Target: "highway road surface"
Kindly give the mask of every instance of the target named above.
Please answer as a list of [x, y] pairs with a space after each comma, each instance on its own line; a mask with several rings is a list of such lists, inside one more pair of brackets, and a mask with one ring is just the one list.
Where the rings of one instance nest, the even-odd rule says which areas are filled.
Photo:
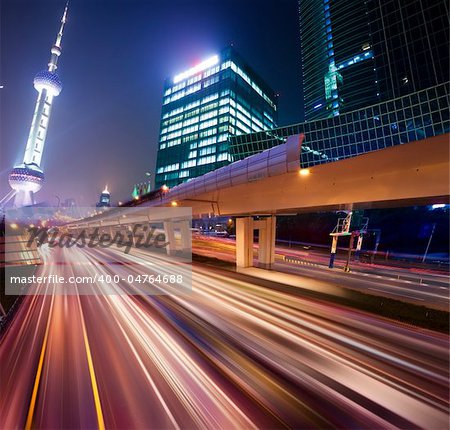
[[[274, 270], [296, 274], [332, 283], [336, 285], [361, 291], [372, 295], [383, 296], [420, 305], [425, 305], [432, 308], [448, 311], [450, 304], [450, 277], [444, 274], [425, 270], [400, 268], [351, 262], [352, 272], [344, 273], [338, 262], [336, 269], [328, 269], [328, 256], [308, 250], [297, 250], [277, 247]], [[193, 241], [193, 252], [198, 254], [231, 262], [235, 262], [235, 243], [232, 239], [196, 235]], [[255, 259], [253, 264], [257, 265], [257, 244], [254, 248]]]
[[[238, 274], [231, 276], [224, 270], [194, 264], [192, 292], [166, 294], [172, 288], [157, 285], [162, 295], [133, 295], [134, 286], [123, 282], [116, 284], [92, 283], [89, 295], [77, 295], [77, 291], [86, 291], [86, 285], [71, 285], [70, 294], [61, 294], [65, 286], [48, 283], [34, 286], [35, 295], [27, 296], [0, 341], [1, 391], [0, 427], [4, 429], [25, 428], [54, 429], [94, 428], [133, 429], [207, 429], [296, 428], [389, 429], [393, 428], [439, 430], [448, 428], [449, 340], [447, 335], [416, 328], [343, 307], [300, 297], [294, 287], [284, 288]], [[39, 268], [41, 275], [78, 276], [105, 274], [124, 276], [159, 272], [165, 263], [162, 255], [149, 256], [138, 250], [127, 256], [111, 249], [105, 250], [71, 248], [46, 250], [44, 265]], [[177, 275], [185, 275], [189, 267], [180, 264], [175, 270]], [[115, 260], [129, 263], [116, 265]], [[66, 264], [54, 264], [63, 259]]]

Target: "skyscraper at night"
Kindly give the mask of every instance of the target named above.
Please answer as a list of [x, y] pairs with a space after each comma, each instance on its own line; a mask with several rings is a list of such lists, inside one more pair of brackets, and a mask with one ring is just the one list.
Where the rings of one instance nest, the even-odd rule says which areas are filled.
[[449, 46], [448, 5], [444, 0], [427, 1], [422, 0], [320, 0], [299, 0], [305, 120], [310, 120], [334, 116], [386, 100], [434, 86], [448, 81]]
[[450, 81], [449, 71], [450, 53], [449, 42], [450, 38], [449, 29], [449, 3], [445, 0], [393, 0], [387, 1], [367, 0], [368, 15], [371, 41], [375, 55], [375, 65], [377, 76], [378, 91], [382, 100], [391, 99], [432, 87]]
[[22, 163], [14, 167], [9, 176], [9, 184], [13, 190], [10, 194], [14, 197], [14, 206], [19, 207], [29, 205], [34, 203], [34, 194], [41, 189], [44, 179], [44, 174], [41, 165], [44, 148], [49, 122], [53, 100], [53, 98], [59, 95], [62, 89], [62, 85], [59, 77], [56, 73], [58, 59], [61, 54], [61, 44], [63, 32], [67, 17], [68, 4], [66, 6], [61, 21], [61, 25], [54, 44], [51, 49], [51, 57], [48, 65], [48, 69], [40, 72], [34, 77], [34, 88], [38, 91], [38, 95], [28, 139]]
[[450, 133], [449, 25], [448, 3], [442, 0], [299, 0], [303, 67], [303, 84], [306, 121], [262, 132], [230, 137], [230, 152], [233, 160], [239, 160], [283, 143], [291, 135], [303, 133], [305, 138], [301, 153], [301, 167], [309, 167], [360, 155], [364, 153]]
[[228, 136], [271, 129], [277, 125], [277, 102], [274, 92], [245, 62], [232, 48], [227, 48], [220, 53], [173, 77], [166, 80], [164, 91], [160, 134], [156, 168], [155, 187], [166, 185], [170, 187], [223, 166], [231, 161]]

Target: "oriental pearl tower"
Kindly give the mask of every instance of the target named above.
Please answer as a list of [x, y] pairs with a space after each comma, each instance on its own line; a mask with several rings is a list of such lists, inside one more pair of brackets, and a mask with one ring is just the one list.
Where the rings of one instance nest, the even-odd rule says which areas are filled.
[[36, 75], [34, 79], [34, 87], [38, 93], [36, 104], [22, 163], [14, 167], [9, 176], [9, 183], [12, 189], [10, 196], [14, 198], [14, 207], [20, 207], [34, 204], [34, 194], [41, 189], [44, 179], [44, 175], [41, 164], [53, 100], [57, 96], [61, 93], [62, 87], [61, 81], [56, 72], [58, 59], [62, 52], [61, 45], [64, 27], [67, 19], [68, 3], [67, 3], [64, 10], [59, 31], [54, 44], [51, 49], [51, 55], [47, 70], [43, 70]]

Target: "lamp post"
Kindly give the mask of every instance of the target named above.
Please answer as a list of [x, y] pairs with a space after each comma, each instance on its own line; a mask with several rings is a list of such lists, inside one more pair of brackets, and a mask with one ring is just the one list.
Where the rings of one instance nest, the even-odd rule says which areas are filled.
[[169, 190], [169, 187], [165, 184], [161, 186], [160, 191], [160, 198], [162, 202], [163, 198]]

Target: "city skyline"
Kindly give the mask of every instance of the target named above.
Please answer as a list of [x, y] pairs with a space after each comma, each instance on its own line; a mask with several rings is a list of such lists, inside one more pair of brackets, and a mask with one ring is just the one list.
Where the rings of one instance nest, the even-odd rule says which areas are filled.
[[[241, 16], [235, 19], [232, 12], [238, 3], [232, 2], [218, 8], [199, 3], [199, 8], [203, 13], [192, 17], [191, 22], [205, 23], [203, 27], [186, 25], [185, 15], [192, 14], [184, 1], [175, 6], [186, 14], [176, 15], [179, 31], [168, 41], [175, 48], [162, 53], [163, 26], [161, 16], [170, 12], [163, 4], [157, 4], [151, 9], [143, 2], [136, 2], [121, 15], [124, 2], [109, 2], [107, 12], [103, 2], [92, 3], [72, 1], [69, 19], [71, 32], [65, 39], [65, 63], [62, 75], [65, 85], [58, 109], [53, 118], [47, 144], [52, 151], [44, 156], [44, 167], [47, 173], [46, 187], [39, 193], [39, 201], [57, 202], [55, 195], [61, 198], [75, 198], [80, 205], [94, 205], [105, 183], [110, 185], [113, 203], [130, 197], [132, 185], [145, 179], [145, 172], [155, 168], [162, 92], [165, 78], [183, 70], [186, 64], [194, 64], [231, 43], [257, 67], [280, 95], [280, 123], [286, 123], [301, 116], [300, 83], [298, 79], [299, 64], [298, 20], [291, 17], [291, 33], [276, 31], [280, 23], [273, 25], [276, 41], [269, 41], [261, 28], [268, 28], [267, 16], [278, 14], [285, 17], [296, 8], [296, 1], [285, 1], [278, 12], [268, 1], [261, 5], [271, 13], [259, 15], [261, 21], [255, 20], [253, 34], [238, 27], [252, 12], [251, 1], [241, 8]], [[8, 165], [17, 163], [26, 130], [32, 115], [30, 101], [34, 95], [28, 83], [42, 61], [43, 49], [53, 36], [50, 31], [40, 29], [38, 23], [43, 21], [50, 26], [65, 3], [58, 1], [44, 1], [27, 5], [30, 14], [24, 17], [19, 2], [6, 2], [4, 7], [2, 49], [4, 57], [14, 59], [3, 63], [2, 84], [2, 121], [9, 124], [8, 129], [2, 128], [3, 155], [0, 172], [1, 187], [7, 189]], [[282, 76], [264, 61], [265, 47], [272, 47], [272, 55], [297, 65], [297, 70], [288, 70]], [[119, 62], [113, 47], [125, 52], [125, 46], [132, 46], [128, 53], [134, 66]], [[86, 160], [80, 150], [86, 144], [93, 155]], [[133, 27], [127, 37], [117, 30], [119, 22], [124, 28]], [[136, 20], [155, 24], [135, 27]], [[283, 41], [284, 49], [276, 53], [274, 47]], [[118, 169], [126, 180], [118, 181]], [[96, 30], [96, 25], [101, 25], [103, 30], [100, 35]], [[82, 164], [84, 175], [76, 174]], [[127, 75], [132, 77], [121, 85]], [[148, 56], [142, 54], [147, 47]]]
[[[7, 429], [201, 429], [210, 430], [283, 429], [449, 429], [450, 345], [450, 143], [449, 6], [442, 0], [69, 0], [5, 0], [2, 4], [1, 142], [3, 150], [0, 167], [0, 392], [0, 427]], [[41, 70], [51, 48], [48, 69]], [[18, 200], [4, 204], [15, 191]]]

